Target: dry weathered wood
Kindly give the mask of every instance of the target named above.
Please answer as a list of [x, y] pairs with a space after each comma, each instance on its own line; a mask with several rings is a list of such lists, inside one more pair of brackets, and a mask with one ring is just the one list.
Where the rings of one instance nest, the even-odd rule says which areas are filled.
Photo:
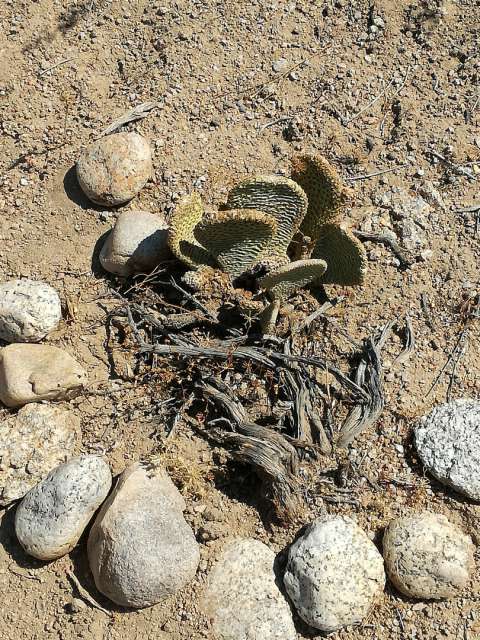
[[345, 448], [364, 430], [374, 424], [380, 415], [384, 406], [383, 377], [380, 353], [382, 349], [394, 323], [389, 321], [383, 328], [378, 338], [369, 337], [365, 341], [363, 351], [355, 375], [355, 382], [366, 392], [367, 400], [357, 402], [352, 408], [346, 418], [339, 432], [336, 443], [338, 447]]
[[409, 268], [417, 260], [412, 256], [393, 238], [385, 234], [370, 233], [354, 229], [353, 234], [361, 240], [376, 242], [383, 244], [389, 247], [399, 261], [402, 268]]
[[406, 360], [409, 356], [414, 350], [415, 346], [415, 339], [412, 326], [408, 314], [405, 319], [405, 323], [404, 336], [405, 343], [403, 348], [400, 354], [396, 357], [395, 361], [400, 363]]
[[297, 478], [299, 461], [297, 452], [294, 446], [281, 435], [273, 430], [250, 421], [243, 406], [228, 393], [228, 388], [218, 381], [209, 380], [200, 382], [198, 386], [202, 393], [219, 406], [229, 415], [233, 423], [233, 431], [227, 431], [217, 428], [210, 430], [208, 436], [220, 443], [226, 445], [235, 459], [251, 465], [262, 480], [264, 487], [264, 493], [271, 498], [277, 517], [283, 520], [289, 520], [296, 514], [299, 505], [297, 492], [299, 488], [299, 483]]
[[126, 124], [145, 118], [152, 110], [158, 106], [158, 102], [144, 102], [125, 113], [114, 121], [98, 135], [99, 138], [113, 133]]

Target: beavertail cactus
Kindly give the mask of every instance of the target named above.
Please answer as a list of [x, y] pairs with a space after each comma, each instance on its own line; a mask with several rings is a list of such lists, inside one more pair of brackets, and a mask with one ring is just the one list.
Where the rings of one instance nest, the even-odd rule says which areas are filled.
[[[211, 267], [218, 267], [226, 274], [235, 277], [245, 274], [255, 278], [263, 296], [267, 295], [269, 302], [260, 315], [260, 322], [265, 332], [272, 332], [281, 303], [290, 295], [306, 285], [331, 284], [349, 286], [363, 284], [367, 262], [364, 247], [347, 228], [338, 222], [339, 215], [351, 192], [343, 183], [333, 167], [322, 156], [300, 155], [292, 160], [292, 179], [281, 176], [261, 176], [245, 179], [231, 190], [222, 211], [214, 215], [205, 215], [200, 195], [194, 192], [180, 201], [172, 216], [170, 223], [169, 245], [173, 253], [186, 264], [197, 271], [190, 274], [191, 285], [198, 288], [211, 281]], [[303, 235], [300, 254], [302, 259], [291, 262], [287, 252], [294, 236], [300, 230]]]
[[292, 163], [292, 179], [302, 187], [308, 198], [308, 209], [300, 227], [303, 234], [314, 240], [318, 239], [321, 234], [321, 228], [323, 224], [336, 220], [339, 216], [345, 204], [351, 196], [352, 191], [343, 184], [336, 171], [326, 159], [319, 155], [300, 155], [293, 158]]
[[231, 276], [237, 276], [246, 271], [270, 244], [277, 230], [277, 222], [273, 217], [265, 213], [251, 209], [238, 209], [218, 213], [215, 218], [205, 220], [199, 223], [194, 232], [195, 237], [214, 257], [221, 268]]

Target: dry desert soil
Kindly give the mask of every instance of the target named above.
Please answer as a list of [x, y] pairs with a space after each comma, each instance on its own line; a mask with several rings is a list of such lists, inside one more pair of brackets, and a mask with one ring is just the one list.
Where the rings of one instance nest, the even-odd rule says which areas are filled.
[[[24, 555], [12, 531], [15, 504], [0, 513], [0, 637], [4, 640], [193, 640], [212, 637], [209, 624], [198, 605], [209, 570], [228, 538], [251, 535], [281, 553], [305, 523], [324, 512], [352, 515], [376, 542], [392, 517], [421, 507], [444, 514], [478, 542], [480, 507], [455, 495], [424, 474], [411, 444], [414, 421], [447, 397], [479, 397], [480, 332], [472, 313], [480, 291], [480, 210], [464, 211], [480, 201], [480, 5], [477, 0], [336, 0], [148, 0], [4, 0], [0, 4], [0, 281], [21, 277], [44, 280], [60, 291], [65, 319], [49, 341], [75, 355], [89, 373], [89, 388], [68, 403], [82, 421], [83, 452], [104, 453], [116, 475], [130, 462], [160, 450], [188, 504], [186, 516], [201, 542], [201, 563], [194, 582], [169, 600], [144, 611], [119, 610], [96, 591], [86, 562], [85, 538], [71, 554], [48, 565]], [[113, 292], [127, 285], [103, 272], [98, 263], [99, 240], [111, 228], [118, 211], [93, 206], [80, 192], [72, 168], [81, 149], [124, 112], [148, 100], [159, 104], [146, 118], [128, 126], [149, 138], [154, 154], [154, 176], [128, 207], [169, 215], [177, 198], [196, 187], [211, 207], [222, 201], [229, 185], [244, 174], [287, 172], [291, 155], [303, 150], [323, 153], [355, 191], [346, 216], [353, 227], [374, 234], [394, 230], [416, 257], [407, 269], [385, 245], [366, 241], [370, 269], [365, 285], [353, 291], [327, 290], [329, 296], [347, 295], [330, 313], [335, 323], [321, 322], [315, 339], [326, 354], [350, 353], [353, 348], [340, 330], [360, 341], [388, 321], [409, 318], [415, 338], [414, 352], [399, 362], [402, 334], [395, 333], [384, 349], [385, 409], [377, 423], [358, 437], [350, 448], [305, 464], [303, 512], [289, 524], [276, 522], [258, 497], [258, 482], [249, 469], [236, 463], [181, 420], [165, 448], [166, 417], [156, 409], [168, 395], [169, 378], [177, 375], [167, 359], [160, 362], [165, 386], [136, 380], [126, 347], [118, 349], [115, 373], [107, 353], [106, 314], [119, 304]], [[336, 632], [337, 640], [471, 640], [480, 637], [479, 571], [461, 598], [443, 602], [411, 601], [389, 587], [361, 625]], [[80, 602], [71, 573], [106, 611]], [[295, 297], [296, 310], [306, 314], [315, 308], [307, 295]], [[316, 635], [296, 619], [299, 639]], [[349, 492], [337, 492], [339, 471]], [[214, 535], [200, 535], [215, 519]], [[432, 390], [428, 391], [446, 363], [446, 369]], [[10, 412], [0, 408], [0, 420]]]

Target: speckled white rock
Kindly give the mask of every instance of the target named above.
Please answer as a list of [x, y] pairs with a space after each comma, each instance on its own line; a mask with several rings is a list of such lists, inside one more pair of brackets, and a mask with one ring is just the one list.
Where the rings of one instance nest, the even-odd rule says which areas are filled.
[[284, 581], [287, 592], [301, 618], [311, 626], [327, 632], [335, 631], [345, 626], [359, 623], [366, 615], [385, 584], [385, 575], [382, 557], [373, 543], [351, 518], [340, 516], [328, 515], [316, 519], [290, 548]]
[[459, 399], [451, 402], [436, 406], [428, 415], [422, 418], [414, 428], [414, 435], [416, 450], [427, 471], [441, 482], [474, 500], [480, 500], [480, 401], [465, 399]]
[[391, 522], [385, 532], [383, 542], [383, 551], [388, 577], [396, 588], [407, 596], [425, 599], [440, 599], [458, 596], [467, 585], [474, 567], [474, 546], [471, 538], [450, 522], [445, 516], [424, 511], [399, 518]]
[[74, 390], [85, 384], [87, 380], [86, 373], [76, 360], [67, 353], [60, 349], [50, 345], [28, 344], [12, 344], [0, 350], [0, 399], [7, 407], [18, 407], [30, 402], [65, 398]]
[[109, 135], [98, 140], [82, 151], [76, 165], [77, 176], [80, 186], [89, 199], [98, 204], [109, 206], [114, 206], [122, 204], [132, 199], [143, 187], [152, 174], [152, 162], [151, 149], [147, 140], [139, 134], [134, 132], [123, 132]]
[[99, 256], [101, 264], [106, 271], [123, 276], [127, 276], [137, 272], [148, 272], [164, 261], [172, 257], [167, 244], [168, 225], [163, 217], [157, 216], [145, 211], [125, 211], [120, 214], [113, 229], [108, 236], [103, 246]]
[[105, 461], [97, 456], [85, 455], [74, 458], [52, 470], [47, 477], [29, 491], [17, 508], [15, 520], [15, 529], [18, 540], [27, 553], [41, 560], [53, 560], [66, 554], [76, 545], [92, 516], [108, 495], [112, 481], [110, 470]]
[[109, 467], [102, 458], [92, 455], [85, 455], [74, 458], [52, 470], [47, 477], [29, 491], [25, 496], [16, 511], [15, 529], [18, 540], [27, 553], [41, 560], [51, 560], [61, 557], [74, 548], [93, 515], [106, 498], [111, 487], [112, 479]]
[[44, 338], [57, 327], [61, 317], [61, 303], [57, 292], [48, 284], [27, 279], [10, 281], [0, 284], [0, 339], [10, 342], [38, 342]]
[[212, 628], [216, 638], [223, 640], [296, 640], [297, 636], [293, 622], [290, 607], [277, 586], [274, 570], [275, 553], [261, 542], [253, 539], [239, 539], [231, 542], [224, 550], [209, 577], [208, 585], [202, 599], [202, 607], [206, 614], [212, 621]]
[[114, 602], [121, 606], [139, 608], [150, 606], [179, 590], [194, 577], [199, 561], [199, 547], [192, 531], [182, 515], [186, 503], [163, 469], [150, 470], [139, 464], [134, 464], [126, 469], [119, 478], [113, 492], [104, 504], [95, 521], [88, 538], [88, 558], [97, 588]]
[[29, 490], [46, 477], [51, 470], [71, 457], [80, 446], [81, 436], [79, 420], [73, 413], [57, 405], [30, 404], [19, 410], [17, 416], [12, 416], [0, 423], [0, 505], [4, 506], [15, 500], [23, 497]]

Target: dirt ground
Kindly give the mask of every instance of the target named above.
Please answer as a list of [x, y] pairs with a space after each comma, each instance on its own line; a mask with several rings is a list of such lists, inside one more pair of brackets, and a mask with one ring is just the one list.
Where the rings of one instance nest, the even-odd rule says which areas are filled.
[[[4, 0], [0, 5], [0, 242], [0, 280], [23, 276], [47, 281], [59, 291], [65, 305], [64, 322], [50, 340], [76, 356], [89, 372], [90, 391], [69, 403], [82, 420], [84, 452], [104, 452], [116, 474], [129, 462], [154, 451], [162, 437], [163, 421], [152, 419], [152, 404], [164, 398], [162, 389], [138, 390], [132, 382], [116, 379], [102, 394], [111, 372], [105, 349], [105, 313], [117, 304], [109, 289], [117, 283], [98, 266], [99, 239], [110, 229], [117, 213], [93, 206], [81, 195], [71, 170], [81, 148], [123, 112], [144, 101], [157, 100], [160, 106], [134, 128], [150, 139], [154, 153], [154, 177], [128, 207], [168, 214], [177, 198], [197, 187], [211, 206], [221, 202], [231, 181], [247, 173], [284, 172], [293, 152], [305, 149], [322, 151], [346, 178], [389, 169], [393, 171], [351, 182], [356, 198], [347, 215], [352, 225], [364, 231], [409, 233], [388, 202], [394, 192], [421, 195], [430, 206], [419, 222], [418, 261], [403, 271], [389, 248], [368, 242], [369, 272], [366, 285], [350, 294], [333, 317], [357, 340], [389, 320], [409, 316], [416, 339], [415, 352], [403, 363], [394, 362], [401, 345], [396, 335], [384, 353], [386, 408], [375, 428], [359, 436], [347, 453], [322, 459], [308, 491], [303, 516], [287, 527], [271, 523], [256, 500], [256, 480], [181, 424], [169, 448], [174, 475], [188, 499], [187, 518], [196, 532], [218, 521], [216, 538], [201, 543], [201, 564], [194, 583], [166, 602], [141, 612], [118, 610], [95, 590], [88, 568], [84, 540], [70, 555], [47, 565], [23, 555], [12, 530], [14, 506], [3, 512], [0, 533], [0, 637], [5, 640], [141, 640], [190, 640], [210, 637], [209, 624], [197, 607], [206, 576], [226, 538], [254, 535], [277, 551], [284, 550], [303, 524], [322, 512], [350, 514], [378, 541], [387, 522], [414, 507], [444, 513], [479, 542], [479, 506], [465, 501], [424, 476], [412, 449], [411, 432], [415, 419], [446, 398], [449, 381], [451, 397], [479, 397], [479, 327], [472, 324], [463, 335], [463, 350], [452, 379], [452, 362], [431, 393], [429, 389], [461, 336], [466, 308], [480, 291], [480, 238], [476, 213], [457, 211], [480, 201], [480, 6], [476, 0], [410, 2], [385, 0], [290, 1], [138, 0]], [[417, 602], [401, 596], [390, 585], [363, 624], [334, 634], [337, 639], [473, 640], [480, 637], [479, 571], [463, 597], [447, 602]], [[353, 460], [351, 503], [331, 504], [322, 473], [336, 469]], [[70, 572], [110, 613], [79, 604]], [[182, 469], [196, 468], [196, 490], [182, 482]], [[317, 340], [329, 351], [334, 330], [326, 324]], [[315, 635], [297, 620], [299, 639]]]

